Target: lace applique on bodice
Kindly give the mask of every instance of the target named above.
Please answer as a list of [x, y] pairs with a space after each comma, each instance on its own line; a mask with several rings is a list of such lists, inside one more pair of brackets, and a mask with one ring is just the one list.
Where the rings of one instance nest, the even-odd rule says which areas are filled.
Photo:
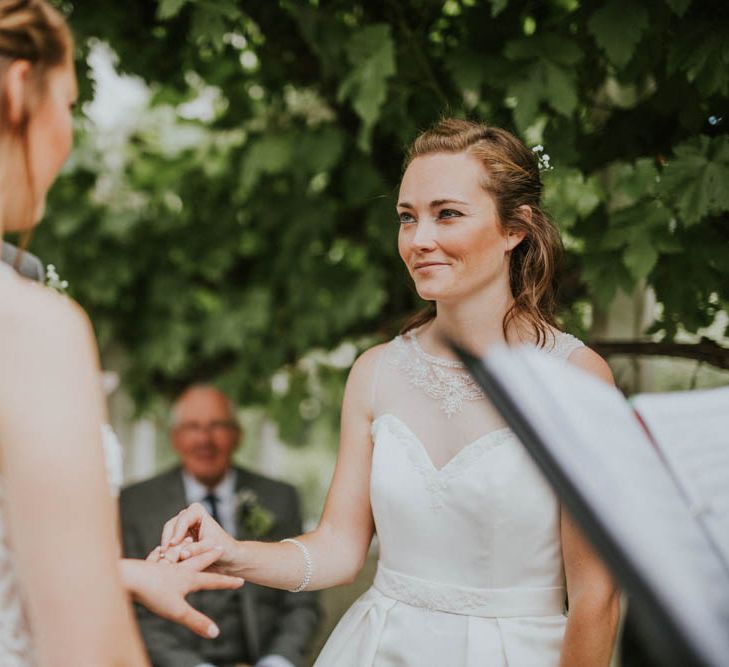
[[[0, 663], [5, 667], [27, 667], [34, 664], [33, 651], [31, 638], [19, 591], [15, 566], [9, 546], [5, 520], [0, 511]], [[3, 489], [0, 484], [0, 509], [5, 505], [5, 499]]]
[[[393, 341], [396, 352], [390, 359], [391, 363], [403, 370], [412, 386], [423, 391], [431, 398], [437, 400], [445, 415], [449, 418], [462, 411], [465, 402], [485, 399], [484, 393], [466, 369], [462, 363], [428, 354], [421, 348], [414, 330], [410, 331], [401, 336], [397, 336]], [[567, 359], [573, 351], [584, 345], [580, 340], [570, 334], [562, 332], [555, 332], [553, 340], [548, 342], [543, 349], [553, 356], [560, 358]]]
[[412, 331], [394, 339], [393, 343], [398, 353], [391, 358], [392, 363], [400, 367], [407, 375], [411, 385], [423, 391], [430, 397], [439, 401], [440, 407], [448, 418], [461, 411], [464, 401], [483, 399], [483, 394], [480, 388], [460, 362], [439, 358], [425, 352], [418, 343], [416, 334]]
[[[443, 499], [456, 480], [489, 452], [506, 443], [517, 440], [462, 364], [456, 361], [430, 355], [422, 349], [415, 333], [411, 331], [394, 339], [384, 351], [373, 390], [374, 404], [373, 439], [385, 431], [393, 444], [406, 453], [412, 469], [422, 476], [432, 510], [439, 511], [443, 508]], [[583, 346], [582, 341], [568, 334], [556, 332], [542, 349], [551, 356], [567, 359], [573, 351]]]
[[[21, 592], [19, 588], [12, 548], [9, 542], [4, 514], [5, 499], [3, 485], [0, 477], [0, 667], [30, 667], [35, 664], [32, 636], [23, 605]], [[105, 423], [102, 427], [102, 436], [109, 487], [112, 495], [117, 496], [123, 480], [121, 445], [111, 427]]]

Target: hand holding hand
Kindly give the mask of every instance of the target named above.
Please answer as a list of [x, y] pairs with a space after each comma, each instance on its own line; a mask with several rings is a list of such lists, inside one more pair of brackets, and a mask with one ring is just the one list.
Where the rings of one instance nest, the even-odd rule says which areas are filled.
[[[177, 549], [180, 558], [187, 558], [213, 547], [220, 547], [220, 556], [216, 560], [212, 569], [221, 572], [232, 573], [237, 542], [214, 520], [200, 503], [194, 503], [174, 517], [167, 521], [163, 529], [161, 540], [161, 549], [164, 554], [168, 554], [170, 549]], [[172, 559], [176, 557], [173, 551]], [[192, 542], [187, 539], [191, 538]]]

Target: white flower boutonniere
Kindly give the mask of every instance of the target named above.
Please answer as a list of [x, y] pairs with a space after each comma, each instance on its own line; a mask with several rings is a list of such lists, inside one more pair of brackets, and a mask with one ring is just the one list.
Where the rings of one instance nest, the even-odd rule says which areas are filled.
[[69, 286], [68, 281], [61, 279], [54, 264], [48, 264], [46, 268], [46, 286], [60, 293], [65, 295]]
[[269, 533], [275, 522], [275, 515], [269, 510], [260, 504], [256, 493], [249, 489], [242, 489], [235, 494], [235, 506], [236, 516], [241, 520], [246, 531], [256, 538], [260, 538]]

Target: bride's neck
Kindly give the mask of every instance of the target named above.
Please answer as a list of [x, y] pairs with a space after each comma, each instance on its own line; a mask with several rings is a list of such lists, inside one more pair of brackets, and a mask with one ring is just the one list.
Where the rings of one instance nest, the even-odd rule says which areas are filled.
[[454, 303], [437, 303], [437, 313], [435, 318], [423, 328], [419, 337], [424, 341], [431, 352], [440, 356], [453, 356], [446, 341], [451, 340], [468, 349], [482, 355], [491, 345], [506, 343], [503, 325], [505, 316], [514, 303], [510, 294], [502, 294], [497, 298], [465, 300]]

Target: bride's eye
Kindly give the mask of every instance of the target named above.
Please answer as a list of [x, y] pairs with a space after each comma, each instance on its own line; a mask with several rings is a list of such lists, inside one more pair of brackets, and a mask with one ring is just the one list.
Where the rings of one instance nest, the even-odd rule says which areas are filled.
[[447, 208], [439, 211], [438, 216], [440, 219], [444, 219], [457, 217], [461, 217], [462, 213], [454, 209]]
[[399, 221], [401, 224], [405, 224], [415, 222], [415, 218], [410, 213], [406, 212], [400, 212], [398, 215]]

